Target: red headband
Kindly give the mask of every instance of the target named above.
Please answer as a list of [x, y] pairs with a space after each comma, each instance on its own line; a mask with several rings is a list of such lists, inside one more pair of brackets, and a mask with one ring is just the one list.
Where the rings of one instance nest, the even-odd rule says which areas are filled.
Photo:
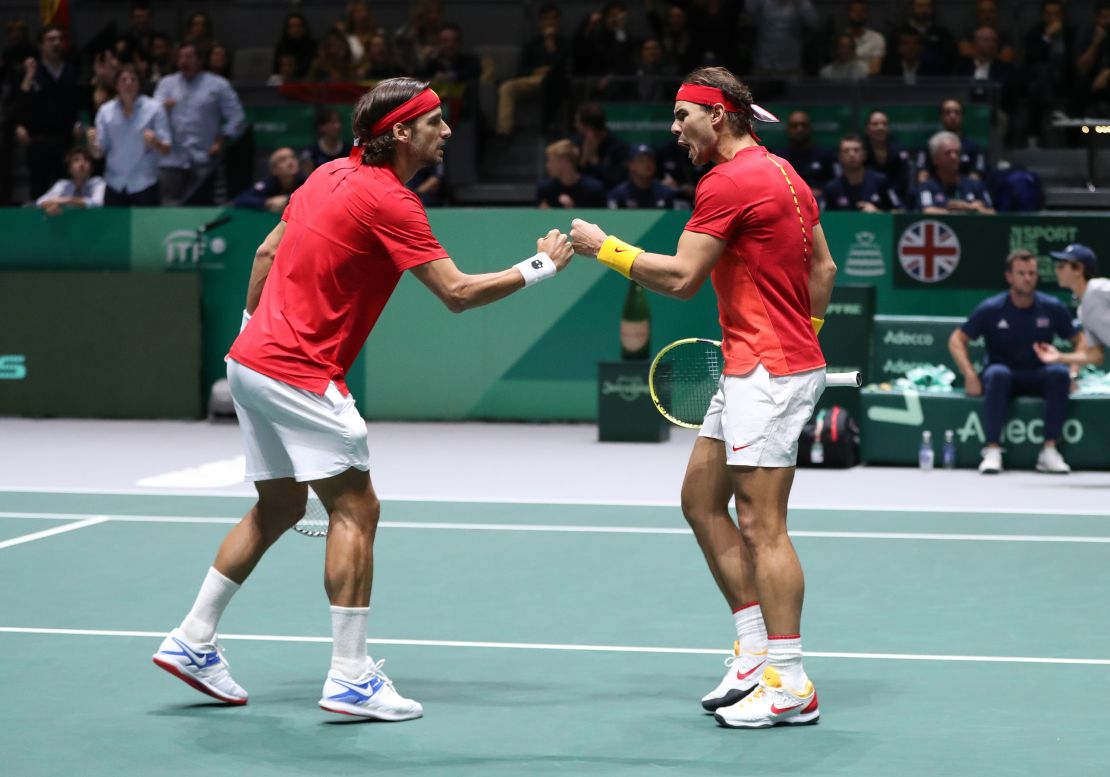
[[722, 104], [727, 112], [741, 112], [741, 107], [737, 105], [719, 89], [708, 86], [684, 83], [680, 87], [676, 95], [675, 101], [686, 101], [701, 105], [711, 106], [715, 104]]
[[392, 128], [395, 124], [407, 122], [440, 106], [441, 102], [437, 94], [430, 88], [425, 88], [424, 90], [392, 110], [374, 124], [371, 130], [371, 135], [376, 136], [384, 133]]

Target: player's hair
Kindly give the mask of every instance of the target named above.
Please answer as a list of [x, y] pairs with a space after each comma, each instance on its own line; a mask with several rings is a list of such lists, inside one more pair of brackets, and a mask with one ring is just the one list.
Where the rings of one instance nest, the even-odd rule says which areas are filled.
[[[752, 116], [751, 105], [753, 101], [751, 92], [747, 85], [739, 81], [733, 73], [722, 67], [702, 67], [693, 71], [684, 79], [683, 83], [713, 87], [719, 89], [734, 103], [742, 107], [740, 112], [726, 112], [727, 124], [738, 137], [752, 133]], [[706, 112], [710, 112], [711, 106], [702, 106]]]
[[406, 77], [396, 77], [381, 81], [362, 96], [356, 105], [352, 115], [352, 128], [354, 136], [360, 141], [362, 149], [362, 163], [370, 165], [385, 165], [393, 160], [395, 153], [395, 140], [391, 131], [375, 136], [371, 134], [374, 124], [400, 105], [418, 94], [428, 87], [428, 82]]
[[545, 154], [549, 156], [556, 156], [563, 157], [568, 159], [577, 166], [579, 161], [580, 153], [578, 146], [568, 139], [564, 139], [550, 143], [545, 149]]
[[934, 156], [942, 143], [946, 141], [953, 141], [959, 146], [961, 145], [959, 136], [952, 132], [946, 131], [940, 131], [931, 136], [927, 145], [930, 159]]
[[1008, 272], [1012, 271], [1013, 263], [1019, 261], [1024, 261], [1035, 260], [1038, 258], [1033, 253], [1025, 249], [1017, 249], [1009, 253], [1006, 259], [1006, 271]]

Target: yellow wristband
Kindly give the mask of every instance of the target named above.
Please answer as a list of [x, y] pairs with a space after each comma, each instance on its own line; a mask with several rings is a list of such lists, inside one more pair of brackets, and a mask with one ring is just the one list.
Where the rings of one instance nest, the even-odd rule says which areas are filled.
[[811, 317], [811, 324], [815, 333], [815, 334], [819, 334], [825, 322], [823, 318]]
[[645, 250], [628, 244], [616, 237], [611, 235], [606, 238], [599, 251], [597, 257], [598, 261], [630, 279], [631, 267], [636, 257]]

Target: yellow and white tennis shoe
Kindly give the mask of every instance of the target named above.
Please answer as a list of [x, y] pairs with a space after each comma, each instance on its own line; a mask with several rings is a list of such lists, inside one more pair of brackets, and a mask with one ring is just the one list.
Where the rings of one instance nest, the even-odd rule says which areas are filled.
[[381, 670], [384, 659], [370, 665], [368, 670], [359, 678], [351, 680], [335, 670], [329, 671], [318, 706], [326, 711], [387, 721], [402, 721], [421, 717], [423, 713], [422, 705], [397, 693], [392, 682]]
[[738, 703], [718, 709], [715, 713], [715, 718], [720, 725], [732, 728], [762, 728], [784, 725], [811, 725], [817, 723], [820, 716], [817, 696], [812, 683], [807, 680], [805, 688], [798, 690], [791, 690], [783, 687], [779, 673], [773, 668], [767, 665], [757, 689]]
[[152, 659], [156, 665], [203, 693], [229, 704], [242, 705], [247, 703], [249, 694], [230, 676], [229, 667], [222, 649], [217, 640], [206, 644], [190, 643], [179, 628], [175, 628], [164, 640]]
[[702, 698], [701, 705], [707, 712], [713, 712], [722, 707], [733, 705], [746, 697], [758, 686], [762, 671], [766, 664], [766, 651], [759, 653], [742, 653], [739, 646], [739, 641], [734, 641], [733, 654], [725, 659], [726, 673], [719, 685]]

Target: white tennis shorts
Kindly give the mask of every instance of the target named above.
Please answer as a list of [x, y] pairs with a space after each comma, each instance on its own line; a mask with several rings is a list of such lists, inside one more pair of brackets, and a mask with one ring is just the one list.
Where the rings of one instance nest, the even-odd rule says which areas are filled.
[[771, 375], [761, 364], [744, 376], [723, 375], [707, 412], [699, 436], [724, 441], [728, 466], [796, 467], [799, 438], [825, 388], [825, 369], [821, 368], [801, 373], [783, 376]]
[[369, 462], [366, 424], [357, 411], [353, 396], [344, 397], [334, 383], [330, 383], [326, 393], [322, 396], [261, 374], [229, 358], [228, 363], [228, 379], [245, 446], [247, 481], [258, 481], [292, 477], [301, 482], [323, 479], [339, 474], [352, 467], [368, 472]]

